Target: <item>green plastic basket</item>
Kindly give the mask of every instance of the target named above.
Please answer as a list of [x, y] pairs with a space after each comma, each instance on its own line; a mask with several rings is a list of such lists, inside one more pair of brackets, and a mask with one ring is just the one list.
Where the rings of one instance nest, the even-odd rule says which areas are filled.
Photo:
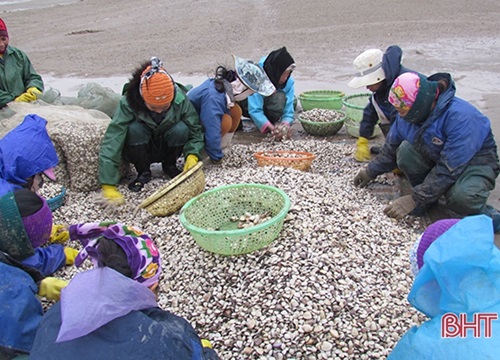
[[337, 112], [342, 114], [343, 116], [342, 118], [335, 121], [327, 122], [319, 122], [304, 120], [299, 113], [298, 119], [304, 129], [308, 134], [316, 136], [331, 136], [336, 134], [342, 127], [346, 118], [346, 114], [339, 110], [334, 110]]
[[[180, 211], [180, 222], [190, 233], [198, 245], [208, 251], [223, 255], [236, 255], [249, 253], [268, 245], [277, 238], [283, 226], [285, 217], [290, 207], [290, 200], [285, 192], [275, 187], [259, 184], [232, 184], [207, 191], [188, 201]], [[247, 212], [254, 214], [261, 214], [265, 212], [270, 212], [270, 218], [266, 221], [248, 228], [238, 229], [237, 223], [230, 221], [231, 217], [238, 217]]]
[[362, 93], [348, 96], [343, 99], [343, 104], [345, 107], [345, 112], [348, 118], [354, 120], [352, 121], [361, 122], [363, 115], [363, 111], [369, 101], [371, 94], [369, 93]]
[[[350, 135], [357, 138], [359, 137], [359, 134], [360, 122], [357, 122], [350, 119], [346, 119], [345, 124], [346, 132]], [[382, 134], [382, 132], [379, 126], [375, 125], [373, 133], [371, 137], [369, 138], [373, 138], [378, 136]]]
[[299, 95], [299, 99], [301, 103], [302, 109], [306, 111], [316, 108], [323, 109], [327, 109], [340, 110], [343, 104], [342, 101], [345, 94], [344, 92], [336, 90], [315, 90], [313, 91], [309, 91], [303, 92]]

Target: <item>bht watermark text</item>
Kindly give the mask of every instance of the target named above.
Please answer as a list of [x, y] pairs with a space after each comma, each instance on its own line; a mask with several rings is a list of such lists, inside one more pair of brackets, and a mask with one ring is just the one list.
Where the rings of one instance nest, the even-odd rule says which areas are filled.
[[[498, 319], [498, 313], [478, 313], [473, 315], [472, 321], [468, 321], [467, 314], [463, 313], [458, 315], [453, 313], [447, 313], [441, 317], [441, 338], [452, 338], [459, 337], [463, 338], [467, 337], [467, 331], [472, 329], [473, 337], [478, 338], [482, 336], [486, 338], [492, 338], [492, 321]], [[483, 329], [485, 333], [481, 333]], [[480, 325], [484, 324], [483, 327]]]

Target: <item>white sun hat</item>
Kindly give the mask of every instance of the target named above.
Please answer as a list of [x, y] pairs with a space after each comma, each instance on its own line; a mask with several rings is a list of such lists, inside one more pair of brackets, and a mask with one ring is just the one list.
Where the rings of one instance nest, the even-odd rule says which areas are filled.
[[378, 49], [369, 49], [364, 52], [354, 59], [353, 64], [356, 71], [355, 76], [347, 85], [353, 88], [358, 88], [375, 84], [385, 79], [385, 74], [382, 65], [383, 52]]
[[268, 77], [264, 69], [260, 65], [256, 63], [251, 60], [247, 60], [239, 57], [235, 55], [233, 55], [235, 63], [235, 69], [239, 78], [244, 84], [246, 86], [254, 92], [258, 93], [266, 97], [274, 93], [276, 89]]

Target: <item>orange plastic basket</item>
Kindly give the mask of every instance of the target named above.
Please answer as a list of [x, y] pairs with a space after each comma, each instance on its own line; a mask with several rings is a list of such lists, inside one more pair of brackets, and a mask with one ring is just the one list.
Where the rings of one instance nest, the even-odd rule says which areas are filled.
[[303, 171], [307, 171], [310, 169], [312, 162], [315, 158], [315, 155], [311, 153], [302, 151], [281, 150], [279, 151], [264, 151], [255, 153], [254, 156], [257, 160], [258, 166], [274, 166], [291, 167], [295, 169]]

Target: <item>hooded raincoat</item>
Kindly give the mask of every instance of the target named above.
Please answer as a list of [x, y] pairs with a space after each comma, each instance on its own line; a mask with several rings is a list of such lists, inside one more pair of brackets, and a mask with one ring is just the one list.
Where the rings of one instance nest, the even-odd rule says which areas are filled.
[[385, 78], [379, 90], [376, 91], [370, 99], [363, 112], [363, 117], [360, 126], [359, 132], [361, 137], [370, 138], [373, 134], [374, 128], [379, 121], [379, 116], [373, 103], [375, 101], [385, 116], [386, 119], [392, 124], [397, 116], [398, 113], [388, 100], [388, 95], [393, 82], [401, 74], [413, 71], [401, 65], [402, 57], [402, 49], [398, 46], [393, 45], [387, 48], [383, 56], [382, 63], [382, 68], [385, 74]]
[[178, 122], [184, 122], [189, 129], [189, 137], [183, 148], [184, 158], [191, 154], [195, 155], [200, 159], [202, 150], [204, 146], [203, 131], [197, 112], [186, 95], [186, 88], [179, 84], [175, 84], [175, 96], [169, 109], [165, 112], [164, 117], [160, 123], [156, 123], [150, 116], [151, 112], [146, 107], [139, 91], [142, 70], [134, 73], [129, 84], [125, 85], [124, 95], [121, 99], [112, 120], [107, 129], [101, 145], [99, 160], [99, 180], [101, 184], [118, 185], [120, 178], [119, 168], [122, 158], [122, 152], [124, 148], [128, 126], [132, 121], [140, 121], [153, 131], [153, 139], [159, 139]]
[[[494, 243], [494, 237], [491, 219], [484, 215], [465, 217], [435, 240], [424, 254], [424, 264], [416, 277], [408, 298], [410, 304], [430, 318], [419, 326], [412, 327], [399, 341], [387, 360], [409, 360], [452, 359], [456, 360], [485, 359], [497, 359], [500, 345], [500, 252]], [[456, 317], [465, 314], [468, 322], [472, 322], [474, 315], [487, 314], [497, 315], [491, 323], [489, 338], [485, 330], [486, 321], [481, 322], [480, 331], [476, 337], [471, 329], [466, 331], [465, 336], [450, 336], [458, 327], [452, 326], [443, 333], [442, 317], [446, 314]]]
[[0, 109], [8, 103], [12, 101], [17, 97], [25, 92], [29, 87], [35, 87], [43, 93], [44, 87], [42, 78], [35, 70], [26, 54], [22, 51], [9, 45], [1, 58], [0, 56]]
[[450, 75], [446, 73], [437, 73], [428, 78], [429, 81], [445, 80], [448, 86], [439, 96], [434, 109], [423, 123], [411, 123], [398, 116], [392, 125], [380, 154], [368, 164], [367, 171], [372, 178], [392, 170], [397, 167], [397, 150], [403, 141], [408, 141], [418, 153], [435, 164], [434, 168], [427, 174], [423, 182], [413, 187], [412, 197], [417, 207], [422, 207], [433, 204], [452, 187], [468, 167], [474, 165], [485, 165], [491, 168], [490, 172], [493, 179], [498, 176], [500, 169], [496, 143], [493, 136], [489, 119], [469, 103], [455, 96], [455, 88], [454, 83]]
[[46, 127], [47, 121], [36, 114], [26, 115], [22, 123], [5, 135], [0, 141], [0, 196], [1, 196], [15, 189], [21, 188], [29, 177], [42, 172], [47, 169], [54, 167], [58, 164], [58, 158], [53, 144], [47, 132]]

